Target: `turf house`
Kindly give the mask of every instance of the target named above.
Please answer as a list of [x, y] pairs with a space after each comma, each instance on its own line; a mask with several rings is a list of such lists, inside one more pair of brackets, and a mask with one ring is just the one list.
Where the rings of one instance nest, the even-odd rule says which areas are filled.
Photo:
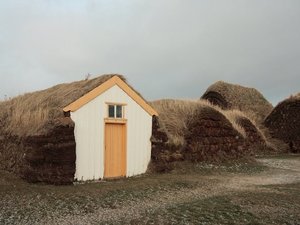
[[293, 95], [286, 99], [280, 102], [265, 119], [264, 124], [269, 130], [272, 137], [283, 141], [287, 144], [290, 152], [296, 153], [300, 153], [300, 93]]
[[27, 180], [33, 182], [43, 182], [57, 184], [65, 184], [77, 181], [97, 180], [105, 178], [128, 177], [144, 173], [147, 170], [151, 155], [152, 118], [158, 114], [132, 87], [128, 85], [124, 77], [120, 75], [104, 75], [94, 79], [75, 82], [67, 84], [61, 84], [45, 90], [26, 94], [0, 103], [0, 158], [2, 162], [0, 168], [17, 174]]
[[178, 161], [202, 162], [217, 163], [244, 159], [248, 159], [264, 151], [274, 151], [268, 148], [264, 134], [257, 125], [255, 121], [239, 110], [224, 110], [206, 100], [189, 100], [161, 99], [149, 103], [153, 106], [160, 116], [154, 117], [153, 124], [152, 149], [152, 165], [154, 170], [161, 172], [172, 170]]
[[263, 95], [259, 91], [254, 88], [245, 87], [240, 85], [233, 84], [221, 81], [218, 81], [210, 86], [206, 91], [201, 98], [207, 100], [223, 109], [229, 110], [230, 109], [234, 109], [242, 111], [253, 117], [257, 122], [261, 124], [266, 116], [272, 111], [273, 107], [271, 103], [267, 101]]

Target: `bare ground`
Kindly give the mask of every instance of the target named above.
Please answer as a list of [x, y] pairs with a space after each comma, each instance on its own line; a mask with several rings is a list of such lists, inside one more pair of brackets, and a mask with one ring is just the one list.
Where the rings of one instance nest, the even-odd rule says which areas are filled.
[[254, 162], [235, 163], [222, 165], [196, 164], [180, 163], [175, 171], [167, 174], [148, 174], [138, 177], [114, 181], [85, 184], [78, 184], [74, 186], [53, 186], [37, 184], [29, 184], [5, 172], [0, 172], [0, 191], [1, 195], [0, 210], [0, 224], [296, 224], [300, 224], [300, 155], [268, 158], [261, 158]]

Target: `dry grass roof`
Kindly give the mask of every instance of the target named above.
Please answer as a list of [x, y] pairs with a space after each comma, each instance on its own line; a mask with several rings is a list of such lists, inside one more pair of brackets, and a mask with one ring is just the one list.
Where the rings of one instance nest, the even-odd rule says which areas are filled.
[[249, 118], [240, 111], [236, 110], [223, 110], [219, 107], [212, 104], [206, 100], [182, 100], [166, 99], [151, 102], [152, 107], [158, 112], [160, 124], [167, 134], [168, 137], [171, 144], [180, 145], [184, 145], [185, 143], [184, 136], [187, 131], [187, 120], [191, 117], [193, 117], [194, 113], [201, 109], [209, 108], [214, 110], [224, 115], [227, 120], [231, 123], [233, 128], [244, 137], [246, 137], [246, 133], [243, 127], [239, 125], [237, 121], [241, 117]]
[[228, 83], [222, 81], [218, 81], [209, 87], [201, 98], [211, 100], [215, 103], [214, 100], [221, 103], [220, 106], [226, 106], [225, 109], [237, 109], [246, 113], [251, 116], [256, 118], [256, 121], [260, 122], [272, 111], [273, 107], [271, 103], [267, 101], [265, 97], [257, 90], [253, 88], [246, 87], [239, 85]]
[[126, 82], [126, 80], [122, 75], [114, 74], [110, 74], [106, 75], [103, 75], [93, 79], [74, 82], [70, 83], [60, 84], [45, 90], [29, 93], [13, 98], [9, 100], [0, 102], [0, 134], [7, 133], [13, 135], [26, 136], [30, 135], [43, 134], [48, 131], [45, 130], [45, 126], [50, 123], [50, 124], [55, 120], [64, 117], [63, 108], [76, 100], [114, 76], [117, 76]]
[[292, 103], [299, 102], [300, 100], [300, 92], [298, 93], [296, 93], [291, 95], [283, 100], [279, 102], [278, 103], [267, 116], [265, 119], [266, 120], [267, 120], [269, 116], [278, 110], [278, 108], [282, 107], [282, 105], [290, 104]]
[[289, 146], [291, 151], [300, 151], [300, 93], [293, 95], [282, 101], [278, 103], [272, 111], [266, 118], [263, 124], [268, 128], [270, 132], [272, 137], [285, 141]]
[[294, 100], [299, 100], [300, 98], [300, 92], [298, 93], [297, 93], [293, 95], [292, 95], [287, 99]]

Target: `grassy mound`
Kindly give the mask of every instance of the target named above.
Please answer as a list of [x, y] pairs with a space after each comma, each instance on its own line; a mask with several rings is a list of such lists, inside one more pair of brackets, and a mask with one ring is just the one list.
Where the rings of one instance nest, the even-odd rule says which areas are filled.
[[205, 100], [194, 101], [188, 100], [167, 100], [152, 101], [151, 105], [158, 111], [159, 115], [153, 128], [153, 144], [152, 158], [154, 162], [161, 163], [162, 170], [168, 166], [167, 163], [180, 160], [205, 161], [219, 162], [223, 161], [248, 157], [253, 154], [253, 151], [259, 151], [261, 148], [250, 148], [255, 144], [265, 145], [265, 140], [264, 136], [254, 122], [241, 112], [236, 110], [223, 110], [216, 106]]
[[264, 119], [271, 111], [273, 107], [264, 97], [260, 92], [255, 89], [233, 84], [227, 83], [222, 81], [218, 81], [209, 87], [200, 99], [205, 99], [218, 106], [224, 109], [236, 109], [242, 111], [248, 115], [254, 118], [257, 122], [261, 123]]
[[279, 103], [273, 110], [265, 119], [264, 124], [270, 131], [271, 136], [278, 139], [282, 140], [289, 145], [290, 152], [300, 152], [300, 93], [299, 93]]

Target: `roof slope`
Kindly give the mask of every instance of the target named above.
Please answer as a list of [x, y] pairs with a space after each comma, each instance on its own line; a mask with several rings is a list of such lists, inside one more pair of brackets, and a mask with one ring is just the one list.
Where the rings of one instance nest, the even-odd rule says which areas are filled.
[[115, 85], [119, 87], [138, 104], [149, 114], [152, 116], [154, 115], [158, 115], [156, 111], [143, 99], [139, 93], [138, 93], [130, 86], [123, 80], [119, 77], [117, 76], [113, 76], [112, 78], [106, 81], [80, 98], [70, 104], [63, 109], [65, 113], [69, 111], [73, 112], [77, 110], [110, 88]]
[[236, 110], [232, 110], [228, 111], [227, 110], [223, 110], [219, 107], [212, 104], [206, 100], [185, 100], [166, 99], [158, 100], [149, 103], [159, 112], [159, 120], [162, 127], [165, 131], [171, 143], [177, 145], [184, 145], [185, 143], [184, 137], [188, 130], [187, 121], [194, 117], [196, 112], [206, 111], [215, 112], [208, 115], [202, 114], [204, 115], [213, 118], [215, 114], [219, 114], [223, 116], [232, 125], [232, 129], [234, 129], [243, 136], [246, 136], [245, 130], [242, 126], [238, 124], [237, 120], [241, 117], [247, 118], [243, 113]]
[[297, 93], [289, 97], [288, 99], [290, 99], [295, 100], [293, 99], [299, 100], [300, 98], [300, 92], [298, 93]]
[[228, 83], [222, 81], [218, 81], [209, 87], [206, 91], [201, 98], [206, 99], [215, 104], [225, 109], [237, 109], [249, 114], [250, 114], [254, 117], [260, 122], [270, 113], [273, 108], [272, 104], [266, 100], [264, 96], [257, 90], [253, 88], [246, 87], [239, 85]]
[[27, 136], [47, 133], [47, 129], [51, 128], [51, 124], [64, 117], [63, 108], [75, 101], [99, 86], [115, 76], [116, 76], [126, 83], [124, 76], [116, 74], [110, 74], [106, 75], [103, 75], [93, 79], [78, 81], [70, 83], [60, 84], [44, 90], [25, 94], [0, 103], [0, 134], [7, 133], [12, 135]]

